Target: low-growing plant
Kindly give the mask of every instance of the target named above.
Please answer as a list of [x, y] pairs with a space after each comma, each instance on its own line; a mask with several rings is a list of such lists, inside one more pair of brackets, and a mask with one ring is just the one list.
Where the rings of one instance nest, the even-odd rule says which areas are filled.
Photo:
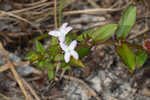
[[[125, 65], [126, 65], [130, 72], [134, 72], [135, 69], [142, 67], [147, 58], [147, 55], [150, 50], [150, 39], [149, 39], [145, 37], [141, 43], [134, 44], [129, 42], [128, 36], [136, 20], [136, 7], [133, 6], [129, 6], [124, 12], [120, 20], [120, 24], [111, 24], [105, 25], [96, 30], [94, 28], [82, 33], [79, 35], [70, 32], [72, 29], [71, 25], [67, 27], [67, 23], [62, 24], [62, 25], [59, 29], [52, 31], [48, 33], [51, 37], [52, 36], [50, 45], [48, 49], [44, 49], [43, 45], [37, 40], [36, 39], [35, 46], [35, 50], [30, 51], [28, 55], [26, 55], [25, 59], [30, 61], [35, 65], [42, 69], [47, 68], [48, 70], [48, 75], [49, 79], [53, 79], [55, 74], [55, 70], [58, 65], [58, 63], [60, 67], [65, 70], [71, 69], [71, 65], [83, 67], [85, 67], [81, 60], [81, 59], [89, 53], [91, 47], [98, 44], [111, 44], [115, 46], [117, 54], [119, 55]], [[61, 23], [60, 16], [59, 18], [59, 24]], [[115, 37], [114, 38], [110, 40], [111, 37]]]

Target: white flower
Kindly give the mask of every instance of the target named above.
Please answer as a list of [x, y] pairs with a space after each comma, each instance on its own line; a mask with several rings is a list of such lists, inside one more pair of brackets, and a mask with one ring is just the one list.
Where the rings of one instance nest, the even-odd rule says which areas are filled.
[[62, 50], [66, 51], [65, 52], [64, 58], [66, 63], [68, 63], [70, 60], [71, 55], [72, 56], [76, 59], [78, 59], [79, 58], [78, 53], [74, 50], [77, 45], [77, 41], [75, 39], [74, 42], [73, 40], [69, 46], [68, 46], [64, 43], [60, 42], [60, 47], [61, 45]]
[[58, 30], [51, 31], [47, 34], [57, 37], [58, 37], [58, 38], [60, 42], [64, 42], [65, 41], [65, 37], [68, 32], [72, 30], [72, 27], [70, 26], [67, 27], [68, 23], [64, 23]]

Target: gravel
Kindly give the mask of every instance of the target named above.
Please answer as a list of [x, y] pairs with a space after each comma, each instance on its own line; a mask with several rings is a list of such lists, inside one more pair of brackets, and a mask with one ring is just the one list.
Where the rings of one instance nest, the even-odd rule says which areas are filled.
[[[96, 51], [91, 53], [95, 57], [96, 57], [94, 60], [96, 59], [96, 63], [99, 65], [95, 71], [94, 71], [85, 79], [84, 80], [89, 87], [95, 91], [99, 95], [102, 100], [150, 100], [150, 97], [148, 96], [144, 96], [142, 91], [143, 91], [142, 89], [138, 89], [137, 83], [135, 80], [134, 85], [136, 86], [132, 87], [132, 85], [131, 85], [135, 77], [132, 77], [128, 72], [124, 65], [120, 62], [120, 58], [115, 54], [114, 47], [110, 46], [103, 46], [100, 48], [99, 49], [95, 47]], [[64, 93], [66, 93], [66, 96], [67, 100], [95, 100], [90, 98], [93, 98], [87, 94], [89, 94], [87, 89], [80, 83], [66, 80], [64, 83]], [[104, 52], [105, 56], [102, 57], [97, 55], [95, 56], [95, 52], [97, 51], [102, 52]]]

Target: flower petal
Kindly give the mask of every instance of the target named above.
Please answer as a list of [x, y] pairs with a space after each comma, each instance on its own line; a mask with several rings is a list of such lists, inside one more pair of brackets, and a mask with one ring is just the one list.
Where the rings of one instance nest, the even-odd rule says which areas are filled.
[[58, 38], [61, 44], [62, 43], [65, 41], [65, 36], [59, 36]]
[[66, 63], [68, 63], [70, 60], [70, 55], [71, 57], [70, 53], [65, 53], [64, 58]]
[[66, 51], [66, 50], [68, 47], [64, 42], [60, 42], [60, 46], [62, 50]]
[[72, 30], [72, 27], [70, 26], [68, 27], [66, 27], [64, 31], [64, 33], [65, 35]]
[[68, 26], [70, 27], [67, 27], [68, 23], [64, 23], [59, 29], [59, 32], [63, 35], [65, 36], [68, 32], [72, 30], [72, 27]]
[[72, 49], [71, 54], [76, 60], [79, 59], [79, 56], [77, 52], [73, 50]]
[[57, 37], [60, 35], [60, 32], [55, 30], [53, 31], [51, 31], [47, 34]]
[[63, 30], [67, 27], [68, 23], [66, 23], [62, 24], [62, 26], [60, 27], [60, 31], [62, 28]]
[[59, 29], [59, 30], [63, 35], [65, 32], [65, 30], [68, 24], [69, 23], [66, 23], [62, 24], [62, 25]]
[[69, 48], [73, 50], [77, 45], [77, 41], [75, 40], [74, 40], [70, 43]]

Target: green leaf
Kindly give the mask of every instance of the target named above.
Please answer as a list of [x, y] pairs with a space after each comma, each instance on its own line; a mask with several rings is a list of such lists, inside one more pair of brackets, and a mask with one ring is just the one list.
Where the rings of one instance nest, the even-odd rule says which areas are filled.
[[93, 32], [94, 32], [94, 29], [89, 29], [88, 31], [81, 33], [82, 34], [78, 36], [76, 40], [81, 41], [85, 40], [91, 37]]
[[74, 40], [76, 40], [77, 35], [74, 33], [71, 33], [67, 34], [65, 41], [67, 45], [68, 43], [68, 45]]
[[68, 63], [62, 62], [60, 66], [61, 66], [64, 71], [70, 70], [71, 68], [71, 67]]
[[26, 60], [31, 60], [32, 58], [33, 52], [31, 51], [23, 58]]
[[45, 50], [42, 44], [38, 41], [36, 41], [36, 51], [41, 53], [42, 54], [46, 53], [45, 52]]
[[59, 43], [57, 38], [56, 37], [52, 37], [51, 42], [50, 46], [51, 45], [57, 45]]
[[75, 65], [73, 66], [85, 67], [81, 60], [77, 60], [71, 57], [70, 64]]
[[87, 55], [90, 50], [89, 48], [81, 48], [77, 50], [77, 51], [79, 55], [79, 57], [80, 59]]
[[71, 66], [69, 65], [67, 65], [63, 67], [63, 70], [66, 71], [71, 69]]
[[62, 68], [68, 65], [66, 64], [68, 63], [63, 62], [62, 61], [61, 66]]
[[54, 70], [55, 66], [54, 68], [55, 65], [50, 63], [48, 63], [46, 67], [48, 68], [48, 76], [49, 80], [52, 80], [54, 77]]
[[44, 67], [46, 67], [50, 66], [51, 62], [50, 64], [51, 60], [50, 58], [46, 58], [42, 61], [44, 61]]
[[51, 62], [47, 63], [45, 66], [49, 69], [47, 70], [54, 70], [54, 68], [55, 68], [57, 64], [55, 63], [49, 63]]
[[147, 58], [148, 54], [147, 56], [147, 53], [141, 50], [138, 50], [136, 53], [136, 66], [138, 67], [142, 67], [142, 66], [145, 62]]
[[117, 28], [117, 24], [107, 24], [109, 25], [105, 25], [100, 28], [97, 30], [95, 30], [97, 31], [93, 33], [91, 37], [92, 37], [93, 40], [97, 42], [98, 41], [103, 41], [108, 39], [112, 36], [114, 35], [115, 31]]
[[49, 80], [53, 80], [54, 78], [54, 71], [52, 70], [48, 70], [48, 76]]
[[57, 45], [51, 45], [51, 47], [49, 49], [50, 55], [54, 57], [57, 55], [60, 50], [60, 47]]
[[51, 36], [47, 33], [45, 34], [41, 34], [43, 35], [38, 36], [35, 38], [31, 40], [28, 41], [32, 43], [33, 43], [38, 40], [41, 40], [45, 38]]
[[117, 32], [117, 38], [125, 38], [127, 36], [134, 24], [136, 19], [136, 7], [132, 6], [129, 6], [124, 12], [119, 24], [118, 28], [116, 34]]
[[45, 62], [44, 61], [40, 61], [33, 64], [35, 65], [41, 69], [43, 69], [45, 64]]
[[54, 61], [62, 61], [64, 59], [64, 55], [62, 54], [58, 54], [54, 57]]
[[40, 56], [36, 53], [32, 51], [31, 51], [23, 58], [26, 60], [34, 61], [38, 59], [39, 57]]
[[135, 55], [132, 51], [128, 46], [127, 44], [122, 44], [122, 45], [117, 47], [117, 51], [119, 55], [124, 63], [128, 68], [129, 69], [132, 71], [134, 71], [135, 67]]
[[57, 38], [56, 37], [52, 37], [52, 38], [49, 50], [50, 54], [50, 56], [54, 56], [53, 57], [57, 55], [60, 50], [60, 49]]

